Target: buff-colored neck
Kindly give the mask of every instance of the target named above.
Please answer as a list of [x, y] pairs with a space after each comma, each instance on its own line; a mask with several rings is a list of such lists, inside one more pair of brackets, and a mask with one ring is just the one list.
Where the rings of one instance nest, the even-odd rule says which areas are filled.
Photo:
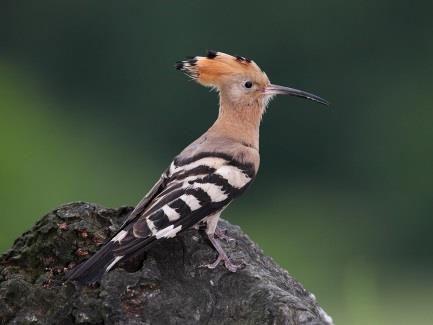
[[220, 99], [220, 105], [218, 118], [209, 130], [209, 132], [232, 139], [238, 142], [256, 149], [259, 150], [259, 131], [262, 115], [264, 111], [263, 104], [257, 101], [252, 104], [251, 103], [243, 105], [235, 105], [227, 99], [221, 94]]

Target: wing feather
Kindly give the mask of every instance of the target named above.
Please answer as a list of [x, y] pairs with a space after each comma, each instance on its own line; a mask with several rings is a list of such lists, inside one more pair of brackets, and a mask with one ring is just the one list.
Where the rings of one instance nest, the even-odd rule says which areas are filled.
[[[197, 166], [185, 170], [177, 169], [173, 178], [169, 177], [165, 190], [155, 197], [154, 201], [133, 224], [132, 231], [135, 238], [121, 244], [115, 251], [115, 255], [126, 255], [149, 244], [153, 240], [172, 237], [182, 230], [190, 227], [207, 217], [223, 209], [236, 197], [241, 194], [252, 179], [237, 166], [229, 165], [227, 161], [226, 164], [210, 171], [208, 165], [205, 170]], [[211, 159], [206, 159], [206, 163], [211, 163]], [[173, 183], [181, 183], [174, 187]], [[208, 174], [203, 174], [204, 170]]]
[[191, 157], [182, 161], [175, 160], [147, 194], [136, 206], [114, 237], [97, 253], [70, 273], [69, 279], [80, 279], [84, 281], [95, 281], [104, 273], [112, 269], [120, 260], [135, 256], [154, 242], [160, 239], [174, 237], [177, 233], [198, 223], [207, 217], [219, 212], [246, 189], [254, 178], [255, 172], [252, 165], [240, 163], [223, 154], [209, 153], [202, 153], [196, 157]]

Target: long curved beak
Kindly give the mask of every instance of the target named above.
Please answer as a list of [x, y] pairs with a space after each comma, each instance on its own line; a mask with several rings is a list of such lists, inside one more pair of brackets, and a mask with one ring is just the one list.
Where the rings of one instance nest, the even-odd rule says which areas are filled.
[[329, 102], [316, 95], [300, 90], [288, 87], [276, 85], [271, 84], [265, 88], [265, 95], [286, 95], [299, 97], [315, 101], [324, 105], [329, 106]]

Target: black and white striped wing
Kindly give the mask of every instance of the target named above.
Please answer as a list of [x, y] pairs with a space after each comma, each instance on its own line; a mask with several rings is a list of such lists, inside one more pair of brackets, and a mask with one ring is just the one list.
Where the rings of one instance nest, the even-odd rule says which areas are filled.
[[115, 252], [119, 256], [124, 256], [132, 254], [155, 240], [174, 237], [179, 232], [196, 224], [205, 218], [222, 210], [235, 198], [241, 194], [248, 186], [255, 176], [252, 167], [247, 164], [241, 164], [225, 156], [217, 156], [213, 155], [209, 156], [197, 157], [182, 161], [173, 162], [168, 172], [166, 187], [160, 192], [148, 206], [142, 215], [126, 229], [121, 234]]
[[114, 237], [89, 259], [72, 270], [66, 275], [66, 279], [77, 280], [83, 283], [95, 282], [99, 280], [103, 274], [113, 268], [115, 264], [121, 260], [138, 254], [150, 244], [156, 240], [174, 237], [177, 233], [194, 225], [206, 218], [220, 211], [247, 188], [256, 175], [252, 165], [238, 163], [226, 155], [211, 153], [198, 156], [183, 160], [175, 160], [148, 194], [139, 203]]

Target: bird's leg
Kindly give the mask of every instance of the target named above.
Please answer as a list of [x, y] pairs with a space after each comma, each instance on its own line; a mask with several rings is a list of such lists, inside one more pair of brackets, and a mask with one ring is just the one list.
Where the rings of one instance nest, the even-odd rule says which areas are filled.
[[213, 269], [217, 267], [222, 260], [226, 268], [232, 272], [236, 272], [240, 268], [242, 267], [242, 264], [238, 265], [233, 263], [225, 252], [220, 243], [215, 237], [230, 239], [222, 230], [217, 228], [217, 224], [219, 220], [220, 213], [210, 216], [206, 220], [207, 227], [206, 232], [208, 238], [218, 253], [218, 257], [213, 263], [206, 265], [209, 268]]
[[207, 265], [208, 268], [213, 269], [217, 267], [221, 261], [224, 261], [224, 264], [227, 269], [232, 272], [235, 272], [244, 265], [240, 264], [235, 264], [233, 263], [225, 252], [218, 240], [215, 238], [213, 234], [208, 234], [208, 237], [213, 246], [217, 251], [219, 255], [218, 256], [216, 260], [212, 263]]
[[218, 228], [218, 223], [220, 216], [220, 212], [219, 214], [212, 216], [208, 217], [206, 221], [207, 227], [206, 232], [209, 236], [209, 234], [214, 234], [216, 238], [218, 238], [227, 242], [234, 241], [234, 239], [230, 237], [226, 234], [226, 230], [224, 230], [219, 227]]
[[233, 241], [236, 240], [232, 238], [225, 233], [228, 232], [224, 229], [221, 229], [221, 228], [217, 226], [214, 233], [214, 236], [218, 238], [227, 242]]

